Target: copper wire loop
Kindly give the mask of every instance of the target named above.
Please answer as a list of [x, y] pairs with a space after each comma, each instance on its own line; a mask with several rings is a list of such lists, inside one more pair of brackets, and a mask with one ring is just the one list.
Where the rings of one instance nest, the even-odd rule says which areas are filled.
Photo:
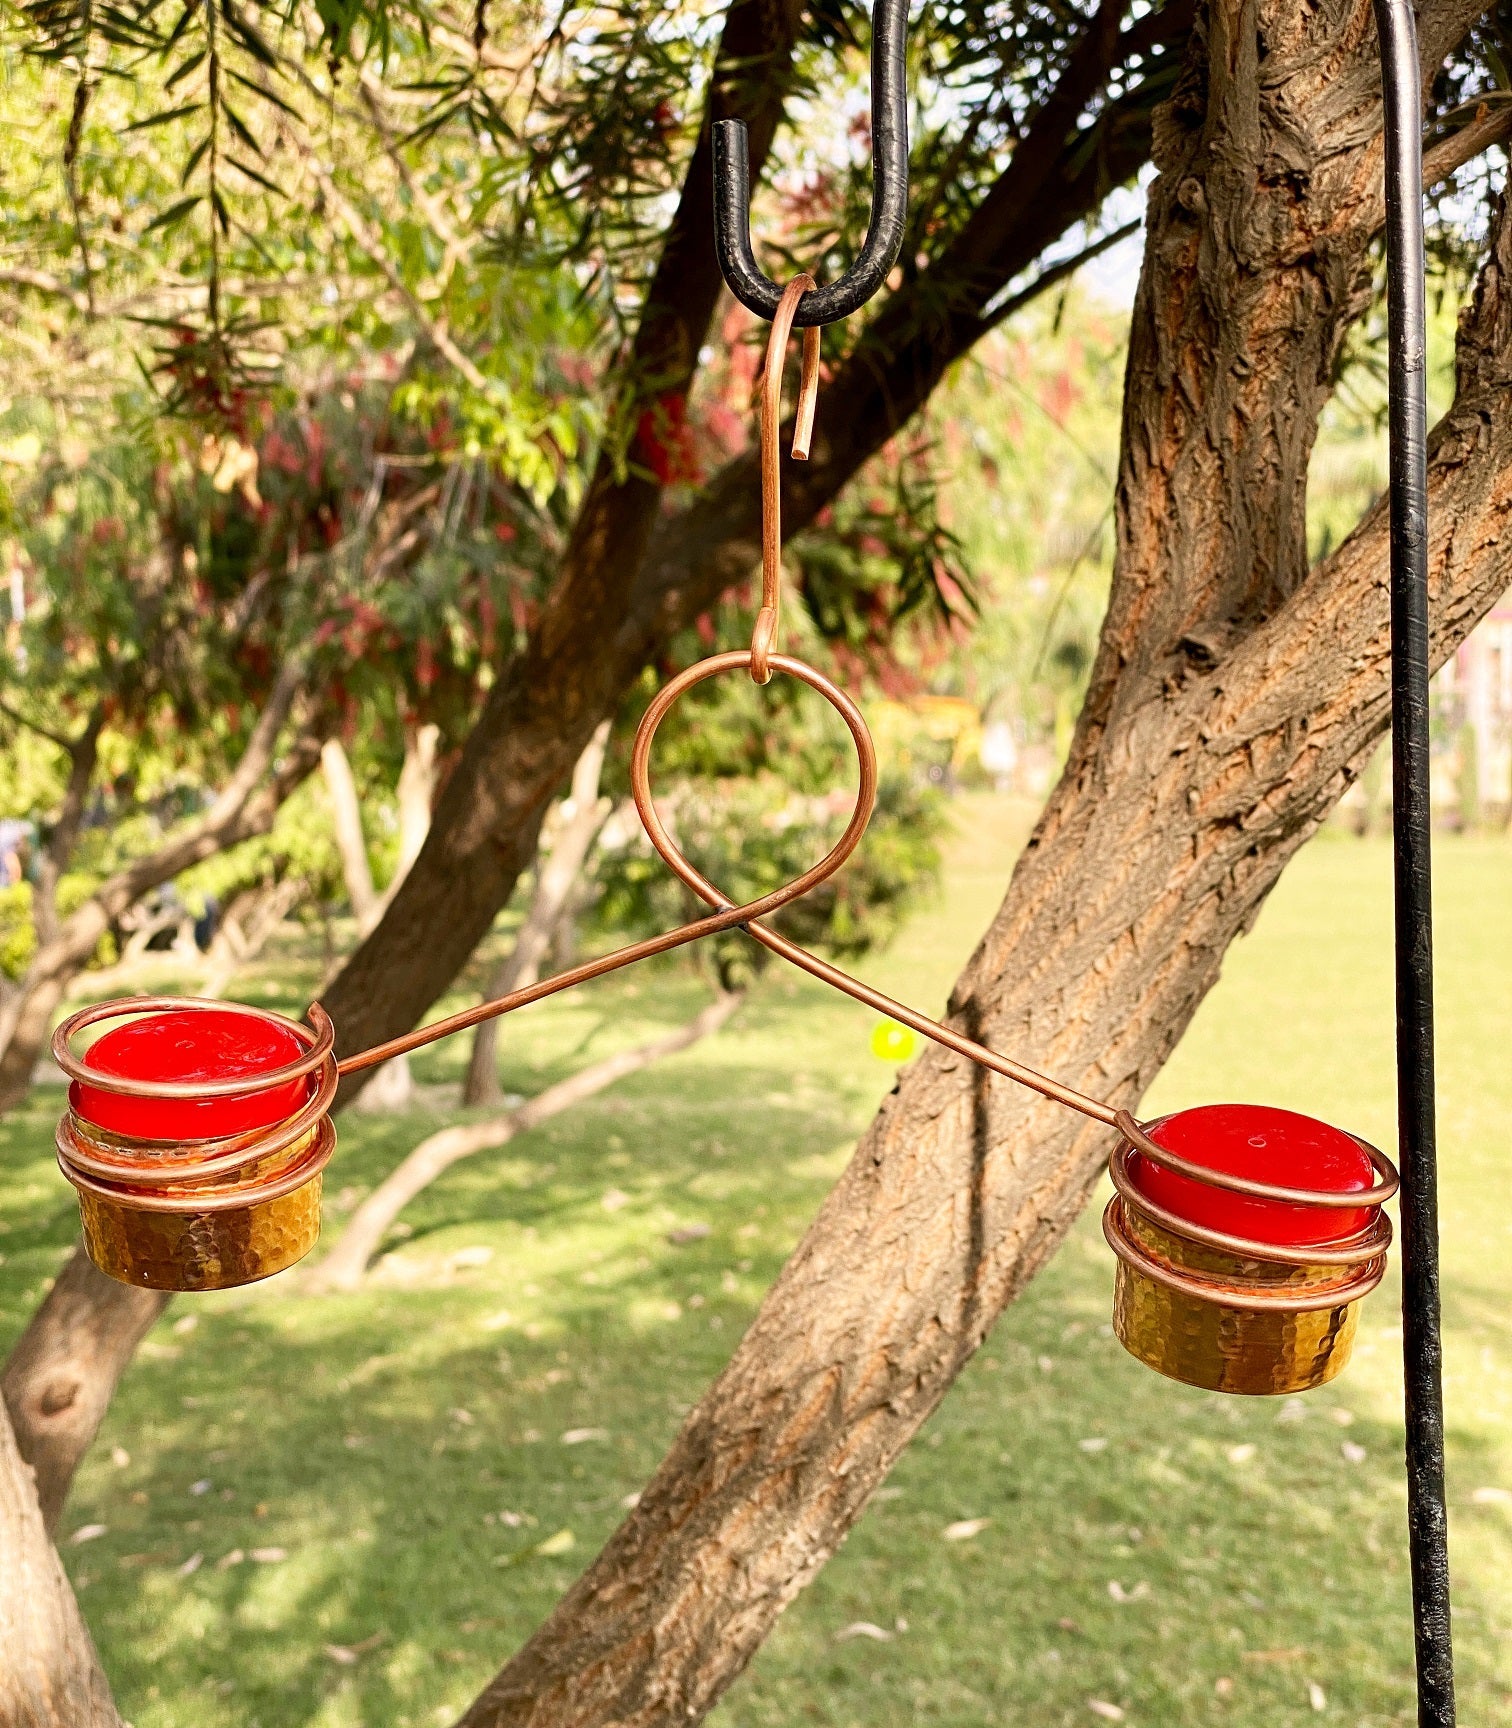
[[[1103, 1235], [1116, 1256], [1136, 1272], [1168, 1288], [1217, 1307], [1250, 1311], [1303, 1312], [1342, 1308], [1372, 1292], [1382, 1280], [1386, 1267], [1385, 1252], [1375, 1253], [1350, 1267], [1356, 1274], [1337, 1283], [1315, 1284], [1299, 1289], [1268, 1288], [1246, 1282], [1207, 1278], [1153, 1256], [1130, 1236], [1125, 1219], [1126, 1200], [1121, 1193], [1110, 1200], [1102, 1218]], [[1275, 1257], [1269, 1253], [1252, 1258], [1269, 1260]]]
[[[1371, 1222], [1359, 1233], [1340, 1242], [1312, 1245], [1282, 1245], [1234, 1235], [1194, 1223], [1156, 1204], [1134, 1184], [1127, 1162], [1134, 1149], [1125, 1139], [1115, 1149], [1109, 1161], [1109, 1175], [1124, 1204], [1167, 1232], [1238, 1257], [1278, 1264], [1355, 1266], [1390, 1247], [1393, 1230], [1388, 1216], [1377, 1207]], [[1372, 1151], [1364, 1141], [1361, 1148]]]
[[[309, 1074], [326, 1062], [334, 1043], [334, 1027], [318, 1003], [308, 1011], [309, 1026], [268, 1009], [212, 999], [151, 995], [105, 1001], [80, 1009], [60, 1023], [51, 1039], [51, 1052], [59, 1068], [72, 1079], [123, 1096], [189, 1100], [243, 1096], [271, 1089]], [[218, 1081], [167, 1082], [108, 1075], [87, 1067], [71, 1048], [75, 1034], [103, 1021], [168, 1011], [209, 1011], [232, 1013], [278, 1025], [307, 1046], [305, 1053], [279, 1068]]]
[[[785, 289], [773, 315], [761, 385], [760, 429], [762, 490], [762, 602], [752, 635], [750, 668], [753, 681], [764, 686], [769, 680], [779, 627], [781, 590], [780, 425], [784, 360], [797, 307], [805, 292], [815, 287], [814, 278], [806, 273], [796, 276]], [[820, 326], [811, 326], [802, 331], [801, 369], [792, 452], [794, 459], [807, 461], [812, 437], [820, 364]]]

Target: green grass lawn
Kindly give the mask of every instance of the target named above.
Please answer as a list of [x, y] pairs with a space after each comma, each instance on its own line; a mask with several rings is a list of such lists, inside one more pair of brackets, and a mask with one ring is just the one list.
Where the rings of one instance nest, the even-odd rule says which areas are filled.
[[[775, 972], [726, 1032], [495, 1154], [459, 1167], [414, 1205], [370, 1287], [358, 1296], [300, 1299], [285, 1282], [174, 1304], [127, 1376], [65, 1516], [63, 1552], [124, 1710], [135, 1728], [392, 1728], [448, 1721], [521, 1641], [603, 1540], [741, 1331], [893, 1076], [868, 1050], [873, 1016], [809, 981]], [[1051, 1267], [1005, 1317], [835, 1560], [793, 1608], [714, 1718], [722, 1728], [1059, 1726], [1121, 1719], [1140, 1728], [1410, 1723], [1412, 1707], [1395, 1284], [1368, 1302], [1357, 1359], [1341, 1383], [1287, 1403], [1226, 1399], [1166, 1383], [1125, 1356], [1108, 1330], [1113, 1268], [1090, 1212]], [[1512, 1725], [1512, 1062], [1512, 844], [1447, 838], [1439, 848], [1441, 1054], [1450, 1467], [1463, 1721]], [[1150, 1110], [1229, 1097], [1286, 1103], [1392, 1144], [1389, 849], [1330, 835], [1297, 860], [1147, 1102]], [[883, 986], [936, 1009], [1000, 896], [1024, 813], [992, 799], [967, 799], [944, 893], [867, 972]], [[529, 1093], [607, 1050], [688, 1016], [704, 997], [695, 977], [668, 964], [545, 1005], [508, 1023], [506, 1085]], [[45, 1089], [0, 1134], [0, 1344], [14, 1336], [73, 1240], [76, 1210], [47, 1144], [59, 1094]], [[345, 1117], [328, 1187], [333, 1225], [439, 1117]], [[297, 1008], [312, 974], [286, 958], [247, 982], [246, 995]], [[456, 1081], [466, 1052], [458, 1042], [418, 1059], [423, 1081]], [[974, 1537], [945, 1539], [960, 1520], [986, 1520]]]

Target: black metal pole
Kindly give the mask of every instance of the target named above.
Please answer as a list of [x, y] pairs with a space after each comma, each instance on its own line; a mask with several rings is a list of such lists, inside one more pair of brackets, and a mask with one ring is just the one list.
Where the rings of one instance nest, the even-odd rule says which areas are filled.
[[1421, 155], [1421, 75], [1411, 0], [1375, 0], [1385, 95], [1389, 365], [1392, 716], [1398, 1102], [1408, 1518], [1420, 1728], [1453, 1728], [1455, 1719], [1445, 1492], [1433, 1018], [1426, 457], [1426, 327]]

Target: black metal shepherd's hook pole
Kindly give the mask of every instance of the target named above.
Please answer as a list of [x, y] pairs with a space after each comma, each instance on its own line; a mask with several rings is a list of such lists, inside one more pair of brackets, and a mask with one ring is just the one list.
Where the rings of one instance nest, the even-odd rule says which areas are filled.
[[[908, 155], [906, 65], [907, 0], [876, 0], [872, 18], [871, 103], [873, 186], [871, 215], [864, 243], [853, 267], [837, 282], [812, 289], [800, 299], [793, 323], [805, 327], [829, 324], [850, 315], [876, 293], [896, 261], [903, 239], [908, 197]], [[783, 291], [761, 271], [755, 259], [750, 232], [750, 170], [747, 128], [741, 120], [723, 120], [714, 129], [715, 239], [720, 269], [733, 294], [752, 311], [770, 320]]]
[[1445, 1488], [1435, 1106], [1432, 950], [1426, 443], [1426, 324], [1421, 152], [1421, 74], [1411, 0], [1375, 0], [1384, 83], [1389, 343], [1391, 651], [1398, 1101], [1408, 1517], [1420, 1728], [1453, 1728], [1455, 1720]]
[[[1445, 1487], [1433, 1029], [1426, 444], [1426, 329], [1421, 147], [1421, 73], [1411, 0], [1375, 0], [1384, 85], [1389, 339], [1391, 657], [1398, 1096], [1406, 1452], [1419, 1728], [1455, 1728]], [[855, 266], [839, 282], [811, 290], [800, 299], [794, 322], [804, 327], [834, 322], [855, 310], [879, 289], [901, 248], [908, 190], [905, 60], [906, 0], [875, 0], [872, 59], [873, 199], [869, 231]], [[748, 139], [743, 122], [726, 120], [715, 127], [716, 244], [721, 270], [734, 295], [756, 314], [771, 318], [783, 291], [757, 267], [751, 243]]]

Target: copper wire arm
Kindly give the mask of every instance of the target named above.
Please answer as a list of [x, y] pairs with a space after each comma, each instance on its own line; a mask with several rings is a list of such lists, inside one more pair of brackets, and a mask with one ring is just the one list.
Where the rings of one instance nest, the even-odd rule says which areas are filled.
[[700, 661], [671, 680], [652, 701], [637, 731], [631, 755], [631, 786], [636, 809], [653, 845], [673, 872], [716, 911], [677, 929], [618, 950], [495, 1001], [484, 1003], [342, 1060], [337, 1067], [341, 1074], [358, 1072], [455, 1032], [703, 937], [738, 927], [776, 954], [842, 992], [989, 1069], [1107, 1125], [1115, 1125], [1116, 1109], [985, 1047], [957, 1031], [859, 981], [756, 921], [826, 881], [845, 862], [861, 839], [875, 801], [877, 774], [876, 751], [862, 715], [850, 697], [817, 669], [783, 655], [771, 655], [771, 667], [802, 680], [832, 704], [846, 724], [858, 753], [859, 783], [855, 806], [844, 833], [827, 855], [802, 876], [755, 901], [735, 907], [693, 867], [671, 839], [656, 810], [650, 783], [650, 751], [661, 720], [684, 692], [712, 676], [753, 666], [753, 650], [734, 650]]

